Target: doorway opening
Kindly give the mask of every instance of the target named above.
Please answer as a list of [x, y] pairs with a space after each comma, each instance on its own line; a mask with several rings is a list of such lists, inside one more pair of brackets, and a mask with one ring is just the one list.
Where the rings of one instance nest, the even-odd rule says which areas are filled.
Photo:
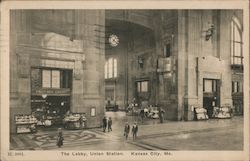
[[219, 107], [220, 105], [220, 96], [219, 81], [221, 80], [215, 79], [203, 79], [203, 106], [207, 111], [208, 117], [211, 118], [213, 114], [214, 107]]
[[141, 79], [147, 78], [149, 82], [152, 77], [152, 64], [149, 64], [154, 60], [151, 56], [152, 52], [155, 51], [155, 47], [154, 34], [153, 30], [139, 23], [131, 22], [127, 20], [123, 19], [120, 20], [111, 18], [107, 16], [105, 20], [105, 52], [104, 75], [105, 81], [104, 85], [105, 91], [105, 107], [106, 111], [128, 111], [129, 106], [135, 102], [134, 100], [148, 102], [150, 97], [150, 92], [147, 86], [147, 82], [142, 82], [140, 89], [142, 91], [137, 91], [138, 85], [134, 83]]

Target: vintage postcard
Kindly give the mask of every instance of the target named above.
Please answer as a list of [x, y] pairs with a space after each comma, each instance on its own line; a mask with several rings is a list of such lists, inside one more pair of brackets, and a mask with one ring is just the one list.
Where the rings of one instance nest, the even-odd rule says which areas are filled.
[[1, 35], [0, 40], [1, 53], [0, 57], [1, 71], [1, 161], [86, 160], [142, 160], [213, 161], [249, 161], [249, 2], [245, 0], [237, 1], [142, 1], [37, 1], [1, 1]]

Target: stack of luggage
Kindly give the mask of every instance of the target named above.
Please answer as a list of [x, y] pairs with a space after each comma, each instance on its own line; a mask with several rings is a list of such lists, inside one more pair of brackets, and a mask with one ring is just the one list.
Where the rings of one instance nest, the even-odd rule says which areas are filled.
[[201, 107], [197, 107], [196, 109], [195, 107], [195, 111], [197, 120], [207, 120], [208, 119], [207, 110], [206, 109]]

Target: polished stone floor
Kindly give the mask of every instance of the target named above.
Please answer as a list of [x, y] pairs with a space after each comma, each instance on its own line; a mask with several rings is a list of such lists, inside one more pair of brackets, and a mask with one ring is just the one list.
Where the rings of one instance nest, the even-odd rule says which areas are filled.
[[[231, 119], [215, 119], [204, 121], [190, 121], [186, 122], [182, 121], [177, 122], [173, 121], [166, 121], [161, 125], [157, 119], [147, 119], [142, 121], [138, 118], [134, 116], [128, 116], [123, 112], [107, 112], [106, 115], [113, 118], [113, 131], [104, 133], [101, 128], [88, 129], [84, 130], [63, 130], [63, 134], [65, 139], [63, 147], [59, 148], [56, 145], [56, 138], [57, 130], [52, 128], [50, 129], [40, 129], [36, 134], [15, 134], [10, 136], [10, 148], [17, 150], [243, 150], [243, 116], [236, 116]], [[138, 138], [134, 142], [130, 133], [128, 140], [124, 139], [123, 132], [124, 123], [128, 122], [132, 125], [134, 121], [138, 121], [139, 127]]]

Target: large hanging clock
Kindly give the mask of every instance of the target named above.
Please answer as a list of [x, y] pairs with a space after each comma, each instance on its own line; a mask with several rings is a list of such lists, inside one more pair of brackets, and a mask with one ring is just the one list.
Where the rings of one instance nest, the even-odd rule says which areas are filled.
[[113, 34], [109, 36], [109, 42], [112, 47], [116, 47], [119, 43], [119, 38], [115, 35]]

